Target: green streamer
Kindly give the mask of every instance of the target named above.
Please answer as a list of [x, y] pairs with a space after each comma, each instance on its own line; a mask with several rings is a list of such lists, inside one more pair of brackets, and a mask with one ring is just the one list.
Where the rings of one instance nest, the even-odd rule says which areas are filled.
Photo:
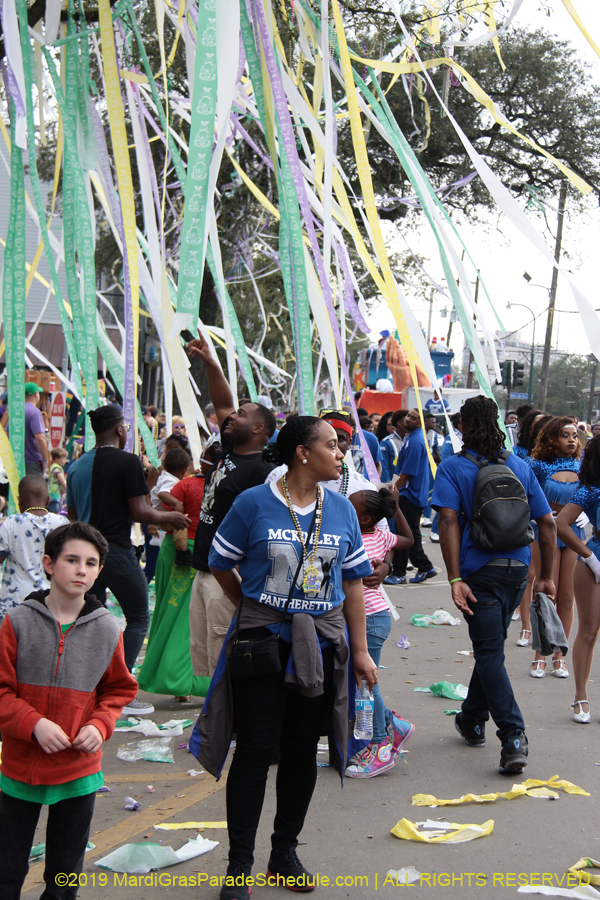
[[21, 149], [17, 147], [15, 140], [15, 130], [16, 110], [11, 99], [11, 180], [9, 221], [4, 260], [3, 287], [3, 307], [10, 438], [19, 477], [23, 478], [25, 474], [24, 444], [25, 438], [25, 405], [24, 382], [26, 273], [25, 196], [24, 175]]
[[[236, 311], [235, 310], [228, 291], [225, 286], [225, 297], [221, 299], [226, 308], [229, 321], [229, 324], [240, 363], [250, 396], [251, 402], [258, 403], [258, 398], [253, 373]], [[207, 248], [206, 258], [212, 275], [216, 290], [219, 291], [219, 280], [213, 253], [210, 243]]]
[[185, 188], [185, 207], [181, 238], [177, 298], [177, 313], [189, 314], [196, 324], [205, 263], [208, 208], [213, 199], [208, 197], [209, 174], [213, 147], [217, 92], [216, 35], [215, 0], [205, 0], [199, 3], [193, 93], [190, 89], [191, 120]]
[[28, 153], [29, 170], [38, 220], [51, 277], [69, 357], [71, 361], [73, 382], [80, 398], [83, 402], [84, 395], [78, 360], [67, 312], [59, 283], [46, 223], [44, 206], [38, 172], [35, 148], [35, 129], [33, 109], [33, 71], [34, 59], [29, 37], [27, 15], [27, 0], [17, 0], [17, 5], [25, 85], [25, 96], [27, 119]]
[[[65, 183], [64, 187], [65, 229], [65, 261], [70, 302], [72, 307], [76, 346], [86, 384], [86, 411], [99, 407], [96, 322], [96, 282], [93, 237], [84, 179], [79, 159], [77, 141], [78, 85], [80, 81], [79, 60], [76, 44], [70, 44], [67, 49], [67, 82], [71, 88], [65, 97], [54, 62], [45, 47], [44, 52], [52, 81], [54, 93], [62, 113], [65, 152], [64, 169]], [[85, 427], [85, 450], [94, 447], [95, 439], [92, 429]], [[82, 284], [79, 283], [75, 261], [75, 246], [78, 253], [82, 274]]]
[[[280, 264], [296, 353], [298, 380], [298, 405], [300, 414], [314, 414], [314, 394], [310, 310], [299, 204], [284, 144], [279, 141], [280, 169], [274, 148], [271, 148], [280, 204], [279, 248], [280, 252]], [[267, 135], [267, 124], [262, 73], [252, 27], [248, 15], [245, 2], [240, 2], [242, 38], [263, 130]]]
[[[469, 347], [472, 348], [478, 339], [474, 332], [472, 320], [466, 311], [455, 281], [442, 239], [430, 211], [431, 199], [439, 200], [433, 190], [425, 173], [422, 169], [392, 114], [386, 115], [384, 108], [389, 109], [372, 70], [369, 70], [374, 84], [382, 101], [381, 105], [376, 98], [353, 68], [354, 78], [388, 135], [389, 140], [401, 163], [417, 195], [437, 242], [444, 272], [457, 314]], [[480, 385], [487, 396], [494, 399], [487, 372], [482, 372], [473, 353], [477, 375]], [[430, 193], [430, 197], [426, 197], [419, 182], [414, 176], [409, 160], [422, 175], [424, 184]]]

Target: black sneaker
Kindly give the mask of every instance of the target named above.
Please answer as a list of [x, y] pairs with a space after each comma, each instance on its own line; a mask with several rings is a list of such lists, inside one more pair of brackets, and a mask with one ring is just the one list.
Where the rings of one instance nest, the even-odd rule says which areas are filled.
[[184, 550], [179, 550], [176, 552], [175, 563], [177, 565], [189, 567], [193, 567], [193, 559], [191, 551], [187, 548]]
[[268, 886], [281, 886], [296, 892], [309, 892], [314, 890], [316, 885], [315, 877], [308, 872], [300, 861], [294, 848], [286, 850], [278, 850], [272, 849], [267, 869]]
[[519, 773], [524, 769], [527, 764], [528, 748], [528, 741], [524, 732], [518, 732], [506, 740], [502, 745], [500, 763], [500, 771], [509, 774]]
[[251, 875], [251, 867], [245, 867], [238, 863], [229, 863], [225, 881], [220, 891], [220, 900], [248, 900], [252, 892], [252, 888], [246, 885], [246, 879]]
[[459, 734], [465, 741], [468, 746], [477, 747], [482, 747], [486, 744], [485, 733], [485, 723], [478, 723], [473, 720], [465, 719], [463, 713], [458, 713], [455, 717], [455, 727]]

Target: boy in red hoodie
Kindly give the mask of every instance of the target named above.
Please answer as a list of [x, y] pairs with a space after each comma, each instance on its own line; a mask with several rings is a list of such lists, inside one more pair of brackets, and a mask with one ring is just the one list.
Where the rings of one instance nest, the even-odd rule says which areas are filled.
[[42, 804], [49, 806], [46, 836], [45, 900], [74, 900], [78, 891], [72, 875], [65, 886], [59, 875], [82, 872], [97, 790], [103, 785], [101, 744], [111, 736], [123, 709], [137, 694], [137, 684], [125, 665], [121, 632], [112, 615], [88, 592], [99, 574], [109, 546], [98, 531], [88, 523], [76, 522], [55, 529], [46, 536], [43, 563], [51, 583], [50, 590], [34, 592], [7, 614], [0, 629], [0, 730], [3, 737], [0, 782], [0, 898], [18, 900], [28, 869], [28, 860]]

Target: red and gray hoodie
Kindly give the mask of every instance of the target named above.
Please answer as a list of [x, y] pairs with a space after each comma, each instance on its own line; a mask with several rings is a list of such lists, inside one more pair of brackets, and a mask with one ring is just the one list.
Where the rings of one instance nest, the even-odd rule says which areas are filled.
[[38, 591], [31, 594], [17, 607], [8, 612], [0, 629], [0, 731], [3, 736], [1, 770], [7, 777], [32, 785], [63, 783], [101, 771], [102, 749], [90, 754], [80, 750], [68, 749], [50, 754], [45, 753], [33, 736], [33, 728], [42, 717], [58, 724], [72, 741], [84, 725], [93, 724], [100, 732], [104, 740], [110, 738], [124, 707], [135, 698], [138, 686], [125, 664], [121, 631], [115, 619], [91, 594], [85, 594], [85, 604], [73, 625], [62, 636], [60, 625], [44, 604], [48, 591]]

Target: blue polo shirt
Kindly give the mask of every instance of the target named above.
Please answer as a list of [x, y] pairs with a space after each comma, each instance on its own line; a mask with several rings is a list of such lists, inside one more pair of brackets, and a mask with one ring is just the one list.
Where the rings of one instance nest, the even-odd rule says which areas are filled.
[[420, 426], [406, 437], [398, 457], [396, 472], [409, 476], [409, 480], [400, 490], [400, 494], [406, 496], [409, 501], [417, 507], [424, 508], [429, 504], [429, 479], [430, 465], [422, 429]]
[[[454, 454], [441, 462], [437, 470], [431, 504], [435, 509], [448, 508], [455, 510], [459, 515], [459, 521], [462, 531], [461, 537], [460, 568], [461, 577], [465, 578], [477, 571], [492, 559], [499, 557], [518, 560], [528, 566], [531, 558], [530, 545], [508, 551], [504, 550], [500, 553], [492, 551], [484, 551], [476, 548], [471, 539], [470, 519], [472, 514], [472, 502], [476, 479], [479, 469], [474, 462], [458, 454]], [[512, 452], [505, 462], [521, 482], [526, 490], [531, 513], [531, 519], [537, 519], [551, 512], [548, 502], [531, 468]]]

